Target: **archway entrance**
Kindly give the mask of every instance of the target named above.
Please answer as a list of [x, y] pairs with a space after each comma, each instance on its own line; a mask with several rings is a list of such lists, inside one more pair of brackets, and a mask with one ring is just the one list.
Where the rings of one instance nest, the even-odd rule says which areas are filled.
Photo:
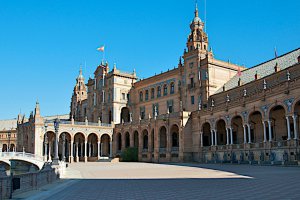
[[160, 146], [158, 147], [160, 147], [160, 151], [166, 151], [167, 143], [167, 137], [166, 132], [167, 132], [165, 127], [163, 125], [160, 129], [159, 134], [159, 142]]
[[121, 123], [122, 123], [125, 122], [123, 123], [130, 122], [130, 113], [129, 108], [125, 107], [124, 106], [121, 110], [121, 116], [120, 120], [121, 118]]
[[217, 125], [217, 144], [220, 145], [225, 145], [226, 143], [226, 124], [224, 120], [223, 119], [219, 119], [221, 120], [218, 120], [216, 127]]
[[101, 137], [101, 157], [110, 157], [110, 136], [107, 134], [103, 134]]
[[260, 112], [258, 111], [252, 112], [249, 116], [250, 131], [251, 135], [251, 142], [255, 143], [258, 142], [262, 142], [264, 141], [264, 137], [263, 133], [264, 129], [262, 122], [262, 116]]
[[147, 151], [148, 149], [148, 131], [145, 129], [143, 132], [143, 150]]
[[[271, 109], [269, 114], [269, 118], [271, 121], [271, 135], [272, 140], [279, 141], [287, 140], [288, 135], [287, 134], [287, 126], [285, 114], [285, 110], [282, 105], [277, 105]], [[269, 134], [267, 134], [267, 139], [267, 140], [271, 140], [269, 138]], [[269, 132], [268, 127], [267, 129], [267, 133]]]
[[211, 143], [211, 128], [209, 123], [207, 122], [205, 123], [204, 123], [202, 127], [203, 137], [203, 146], [209, 146], [213, 145]]
[[94, 133], [90, 133], [92, 134], [89, 134], [87, 142], [87, 151], [88, 161], [96, 161], [98, 158], [98, 138], [96, 134]]
[[74, 157], [75, 161], [79, 162], [80, 161], [84, 161], [84, 157], [86, 156], [85, 153], [85, 139], [84, 134], [79, 132], [74, 135], [74, 155], [75, 155]]
[[243, 144], [244, 142], [243, 124], [243, 121], [241, 116], [236, 116], [232, 118], [231, 123], [232, 130], [233, 136], [233, 144]]
[[171, 127], [171, 131], [172, 145], [172, 151], [178, 151], [179, 149], [179, 129], [177, 125], [175, 124]]
[[60, 134], [59, 139], [59, 146], [58, 144], [59, 150], [58, 148], [59, 159], [62, 160], [67, 161], [70, 155], [71, 141], [71, 135], [69, 133], [65, 132], [64, 132]]

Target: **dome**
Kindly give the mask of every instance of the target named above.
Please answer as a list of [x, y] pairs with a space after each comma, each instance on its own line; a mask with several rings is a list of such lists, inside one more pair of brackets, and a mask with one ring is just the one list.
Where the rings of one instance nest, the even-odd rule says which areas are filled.
[[195, 17], [193, 21], [195, 23], [202, 22], [200, 18], [199, 17]]

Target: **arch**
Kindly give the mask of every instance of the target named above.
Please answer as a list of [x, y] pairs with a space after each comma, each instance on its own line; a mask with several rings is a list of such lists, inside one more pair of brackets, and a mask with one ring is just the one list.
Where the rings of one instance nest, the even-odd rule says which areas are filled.
[[[279, 141], [287, 140], [288, 135], [287, 134], [286, 114], [286, 111], [284, 106], [282, 105], [276, 105], [271, 108], [269, 114], [269, 119], [271, 122], [271, 136], [272, 140]], [[269, 135], [268, 133], [267, 136], [267, 140], [270, 140]], [[267, 132], [269, 131], [267, 126]]]
[[15, 144], [10, 144], [10, 152], [15, 151]]
[[130, 122], [130, 111], [128, 107], [123, 107], [121, 110], [121, 123], [126, 122], [124, 123], [129, 122]]
[[158, 147], [165, 149], [167, 146], [167, 130], [165, 126], [161, 126], [163, 127], [160, 127], [159, 132], [159, 144], [160, 146]]
[[101, 137], [101, 152], [100, 156], [105, 157], [109, 157], [110, 155], [110, 136], [107, 134], [103, 134]]
[[204, 122], [206, 123], [202, 124], [202, 131], [203, 137], [202, 135], [203, 142], [203, 146], [209, 146], [213, 145], [211, 143], [211, 126], [209, 122]]
[[300, 121], [299, 117], [300, 113], [300, 98], [295, 104], [293, 109], [294, 111], [293, 125], [295, 122], [296, 124], [296, 130], [298, 134], [297, 135], [296, 137], [295, 134], [294, 132], [296, 131], [293, 129], [291, 129], [291, 135], [294, 139], [295, 137], [298, 139], [298, 137], [300, 130], [299, 132], [300, 128]]
[[132, 145], [136, 148], [140, 147], [139, 146], [139, 136], [138, 138], [139, 134], [137, 130], [135, 131], [134, 132], [134, 136], [133, 134], [134, 138], [133, 136], [134, 140], [134, 145]]
[[8, 151], [7, 144], [3, 144], [2, 147], [2, 151], [4, 152]]
[[77, 161], [84, 161], [85, 151], [85, 135], [82, 133], [81, 132], [77, 132], [74, 136], [75, 156], [73, 157], [75, 157]]
[[116, 142], [117, 144], [116, 143], [117, 149], [117, 151], [121, 151], [122, 147], [122, 136], [120, 132], [118, 133], [117, 133], [116, 138]]
[[174, 82], [171, 82], [170, 85], [170, 94], [174, 94], [175, 92], [175, 86]]
[[260, 111], [253, 111], [253, 112], [249, 114], [249, 121], [251, 137], [251, 142], [255, 143], [258, 142], [262, 142], [264, 141], [264, 137], [263, 133], [264, 129], [262, 122], [263, 119], [262, 118], [263, 115], [262, 114]]
[[179, 147], [179, 129], [178, 125], [174, 124], [171, 126], [171, 131], [172, 145], [172, 149], [173, 147], [175, 148]]
[[142, 133], [144, 134], [142, 134], [143, 136], [143, 149], [148, 149], [148, 132], [145, 128]]
[[54, 158], [55, 148], [55, 133], [52, 131], [47, 131], [45, 134], [44, 140], [46, 140], [47, 148], [47, 157], [50, 161], [52, 157], [53, 158]]
[[90, 133], [88, 136], [87, 141], [87, 146], [88, 144], [87, 151], [87, 156], [90, 157], [94, 157], [94, 158], [98, 156], [98, 150], [97, 152], [98, 148], [98, 144], [99, 138], [98, 140], [98, 135], [94, 133]]
[[[71, 143], [71, 134], [67, 132], [62, 132], [62, 134], [61, 132], [59, 136], [58, 153], [60, 160], [63, 160], [63, 156], [64, 156], [64, 160], [69, 157], [71, 153], [70, 154], [71, 145], [70, 147]], [[63, 142], [64, 144], [64, 155], [63, 152]], [[62, 141], [64, 140], [65, 142]], [[48, 155], [47, 153], [46, 155]]]
[[233, 117], [232, 117], [231, 121], [231, 125], [232, 131], [233, 139], [232, 143], [235, 144], [240, 144], [244, 143], [244, 139], [243, 126], [243, 120], [242, 116], [238, 115], [237, 115]]
[[226, 143], [226, 123], [224, 119], [219, 119], [216, 124], [217, 138], [217, 144], [221, 145], [225, 145]]
[[125, 135], [125, 148], [131, 147], [130, 146], [130, 136], [129, 132], [126, 132]]

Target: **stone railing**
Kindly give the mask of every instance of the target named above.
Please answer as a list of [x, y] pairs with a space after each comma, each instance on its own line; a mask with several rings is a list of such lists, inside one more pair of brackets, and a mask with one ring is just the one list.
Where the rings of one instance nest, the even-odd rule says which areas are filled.
[[[49, 168], [51, 169], [47, 169], [36, 172], [30, 172], [25, 174], [15, 175], [14, 175], [12, 179], [10, 176], [4, 176], [0, 177], [0, 199], [5, 199], [9, 198], [9, 197], [12, 192], [12, 198], [14, 195], [34, 190], [36, 190], [45, 185], [52, 183], [58, 179], [59, 177], [60, 176], [55, 173], [55, 169]], [[10, 184], [15, 183], [12, 185]]]

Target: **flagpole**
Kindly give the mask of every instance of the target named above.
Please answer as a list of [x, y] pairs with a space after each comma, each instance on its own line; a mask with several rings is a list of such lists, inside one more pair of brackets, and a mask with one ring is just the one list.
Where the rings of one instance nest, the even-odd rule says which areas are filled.
[[105, 45], [103, 46], [104, 48], [103, 53], [102, 60], [104, 63], [105, 55]]

